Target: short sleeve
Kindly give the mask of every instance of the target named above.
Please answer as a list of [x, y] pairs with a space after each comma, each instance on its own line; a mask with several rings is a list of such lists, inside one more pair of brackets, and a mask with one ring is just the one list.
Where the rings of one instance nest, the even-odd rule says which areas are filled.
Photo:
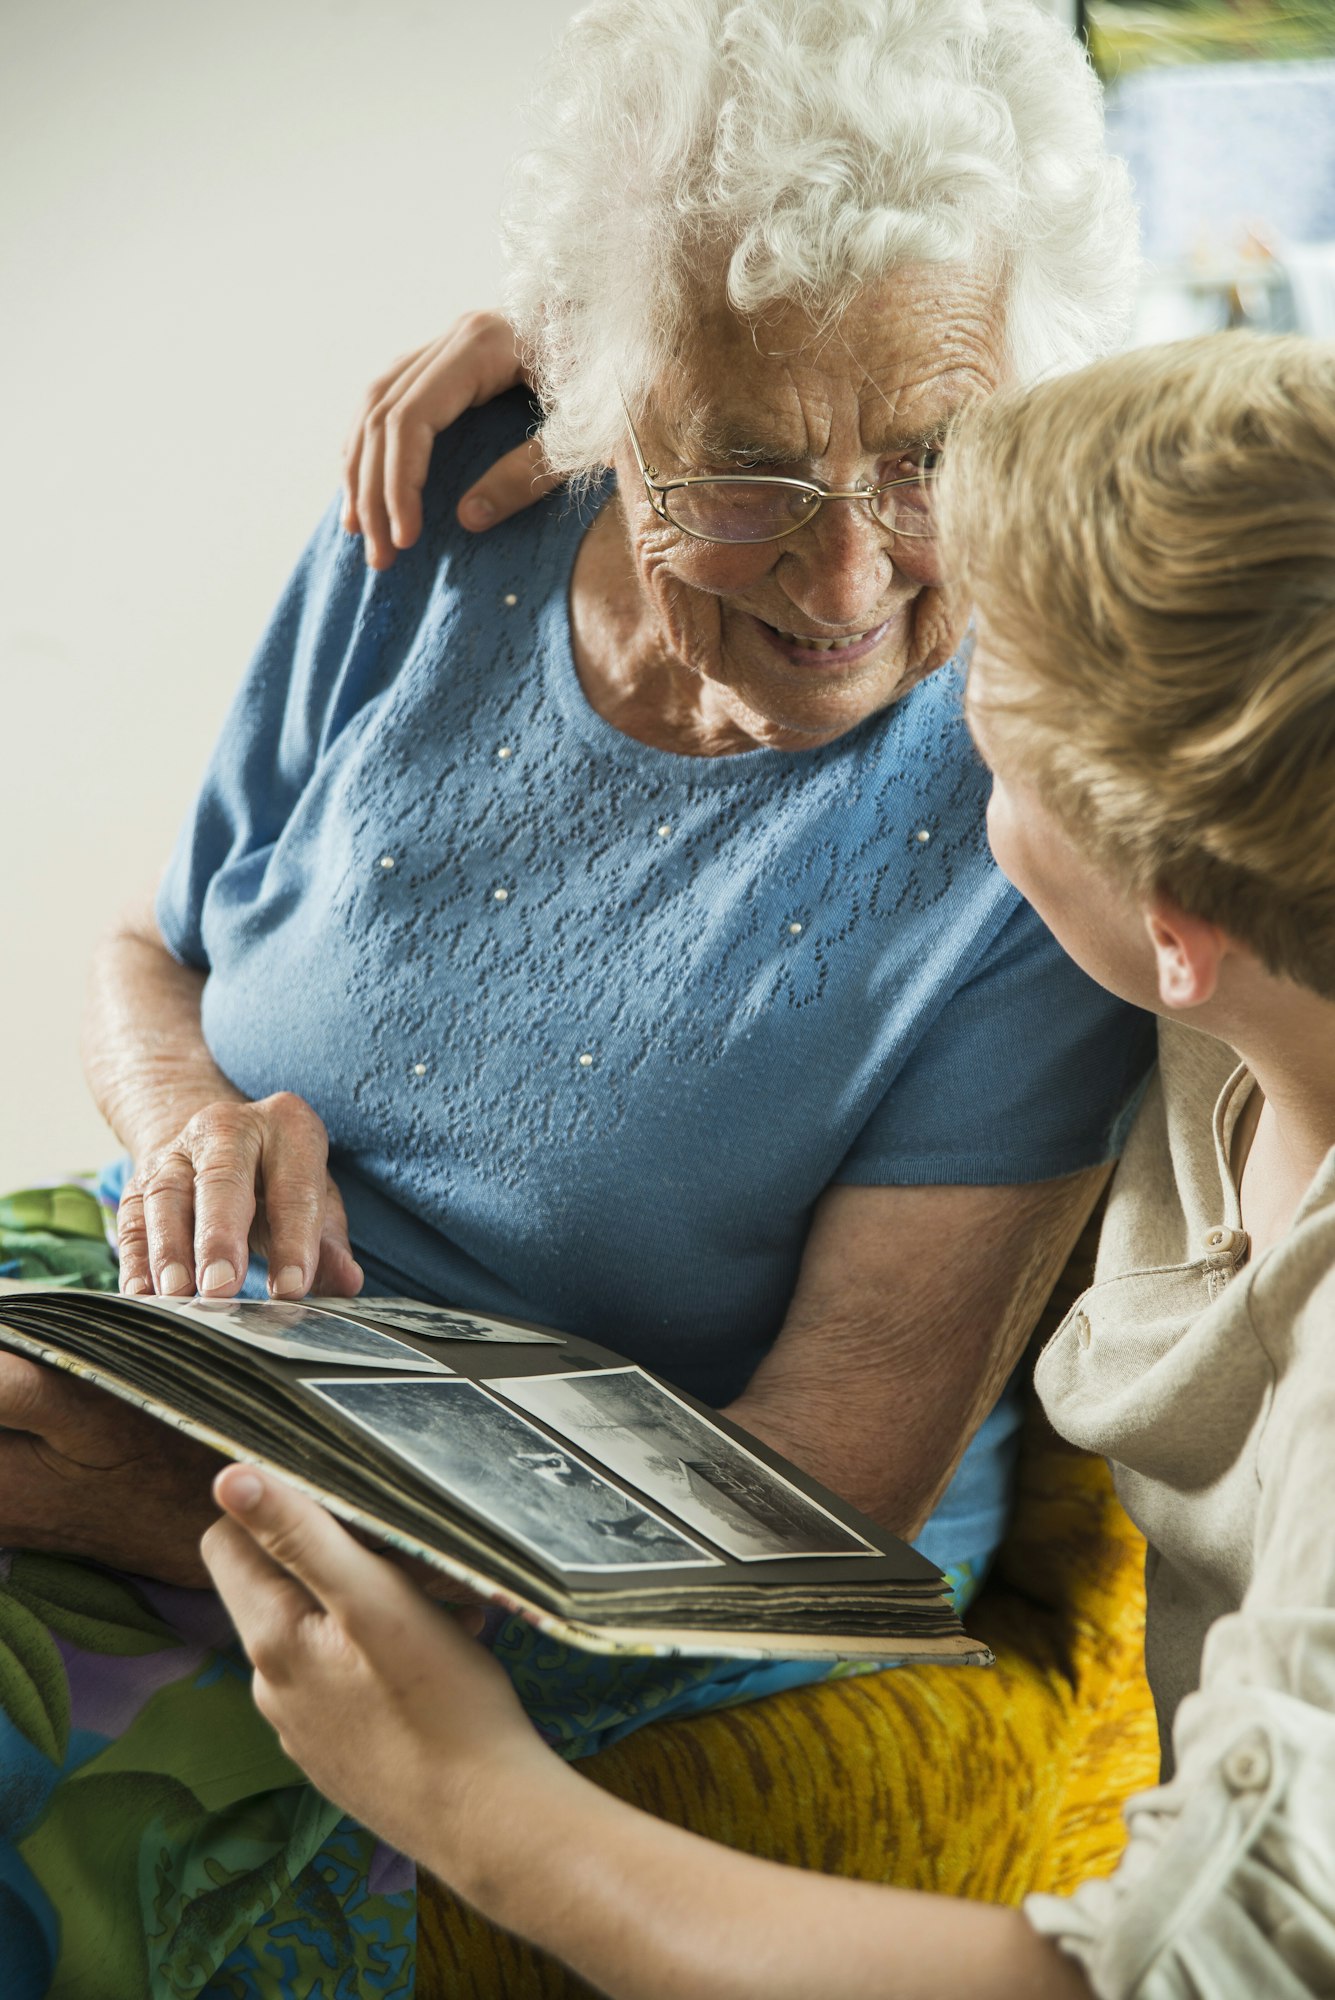
[[929, 1024], [849, 1151], [836, 1178], [841, 1182], [868, 1185], [1002, 1185], [1056, 1178], [1115, 1158], [1153, 1061], [1155, 1044], [1153, 1019], [1107, 994], [1070, 960], [1028, 904], [1015, 895], [1009, 913], [973, 968]]
[[204, 915], [211, 886], [223, 872], [262, 866], [330, 742], [366, 696], [375, 669], [378, 611], [385, 601], [383, 585], [365, 566], [360, 542], [344, 532], [334, 504], [317, 529], [278, 604], [228, 712], [195, 801], [188, 814], [159, 888], [156, 909], [164, 941], [178, 960], [208, 969]]

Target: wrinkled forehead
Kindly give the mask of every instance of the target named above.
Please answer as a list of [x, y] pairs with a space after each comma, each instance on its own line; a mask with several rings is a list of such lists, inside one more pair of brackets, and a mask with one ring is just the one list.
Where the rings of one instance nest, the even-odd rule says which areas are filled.
[[727, 304], [715, 287], [699, 289], [669, 365], [649, 399], [650, 418], [661, 441], [690, 461], [770, 456], [807, 460], [850, 449], [881, 452], [930, 442], [961, 406], [999, 387], [1003, 375], [1004, 331], [1001, 295], [995, 279], [945, 266], [907, 268], [859, 294], [836, 315], [815, 315], [799, 305], [779, 303], [761, 314], [743, 315]]

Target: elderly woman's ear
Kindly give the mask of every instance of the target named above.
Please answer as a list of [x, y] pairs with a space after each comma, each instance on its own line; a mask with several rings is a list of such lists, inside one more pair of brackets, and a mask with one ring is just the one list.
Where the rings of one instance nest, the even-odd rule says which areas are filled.
[[[368, 566], [387, 569], [399, 551], [413, 546], [422, 530], [421, 496], [435, 438], [464, 411], [488, 402], [524, 379], [512, 327], [499, 313], [475, 312], [463, 315], [442, 337], [401, 357], [368, 388], [345, 446], [343, 523], [348, 532], [363, 535]], [[560, 482], [545, 469], [539, 442], [527, 438], [493, 464], [458, 502], [458, 516], [463, 527], [480, 532], [533, 504]]]

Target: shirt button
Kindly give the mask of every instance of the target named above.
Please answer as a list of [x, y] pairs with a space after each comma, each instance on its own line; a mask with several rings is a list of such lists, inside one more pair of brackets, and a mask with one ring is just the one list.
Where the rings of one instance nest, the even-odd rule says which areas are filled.
[[1210, 1229], [1204, 1237], [1204, 1245], [1207, 1252], [1212, 1255], [1236, 1255], [1247, 1242], [1246, 1233], [1221, 1224]]
[[1082, 1348], [1086, 1349], [1090, 1346], [1092, 1337], [1092, 1329], [1087, 1317], [1084, 1313], [1077, 1313], [1072, 1323], [1078, 1343]]
[[1221, 1768], [1224, 1780], [1229, 1789], [1236, 1794], [1255, 1792], [1263, 1789], [1269, 1782], [1272, 1766], [1268, 1747], [1263, 1737], [1254, 1735], [1244, 1738], [1232, 1748], [1224, 1759]]

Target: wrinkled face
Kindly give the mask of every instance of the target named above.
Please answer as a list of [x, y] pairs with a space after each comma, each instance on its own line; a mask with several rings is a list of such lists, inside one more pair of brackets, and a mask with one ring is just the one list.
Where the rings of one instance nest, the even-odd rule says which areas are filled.
[[[776, 543], [723, 546], [696, 541], [655, 515], [627, 439], [615, 465], [636, 573], [661, 645], [674, 661], [725, 694], [728, 707], [761, 741], [796, 746], [830, 740], [896, 700], [954, 652], [964, 615], [956, 594], [943, 589], [933, 542], [892, 538], [861, 501], [828, 501], [813, 521]], [[663, 480], [690, 473], [750, 471], [809, 477], [841, 489], [907, 473], [955, 410], [998, 386], [1002, 373], [1002, 311], [994, 283], [950, 267], [924, 267], [898, 273], [822, 332], [796, 308], [782, 309], [755, 325], [725, 307], [701, 312], [687, 349], [635, 419], [646, 461]]]

